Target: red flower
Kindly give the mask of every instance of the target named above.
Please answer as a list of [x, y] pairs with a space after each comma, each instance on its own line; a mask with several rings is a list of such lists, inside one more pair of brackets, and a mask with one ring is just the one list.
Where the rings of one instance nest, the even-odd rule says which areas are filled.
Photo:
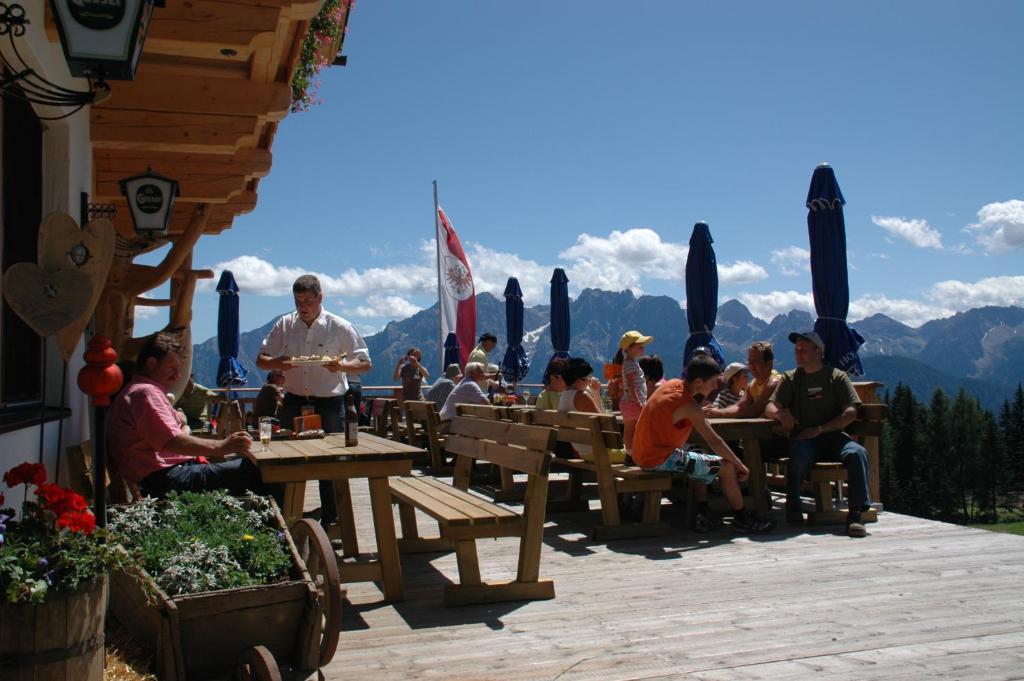
[[73, 491], [52, 483], [40, 485], [37, 490], [37, 495], [43, 499], [42, 507], [59, 516], [71, 512], [81, 512], [87, 510], [87, 504], [84, 497]]
[[79, 532], [88, 535], [94, 531], [96, 524], [95, 518], [91, 512], [85, 511], [79, 512], [74, 511], [64, 513], [57, 518], [56, 525], [58, 529], [66, 527], [72, 531]]
[[13, 488], [20, 484], [25, 484], [42, 485], [46, 479], [46, 472], [44, 466], [40, 464], [33, 464], [25, 462], [9, 470], [3, 477], [4, 482], [10, 487]]

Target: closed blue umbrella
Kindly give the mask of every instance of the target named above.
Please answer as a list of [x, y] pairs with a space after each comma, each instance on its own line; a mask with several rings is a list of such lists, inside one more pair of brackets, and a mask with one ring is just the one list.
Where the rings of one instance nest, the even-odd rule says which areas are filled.
[[865, 340], [846, 323], [849, 305], [849, 288], [846, 251], [846, 238], [843, 206], [845, 202], [832, 168], [827, 164], [821, 164], [814, 171], [806, 201], [813, 294], [818, 319], [813, 329], [823, 340], [825, 347], [824, 358], [826, 362], [852, 375], [862, 375], [864, 371], [857, 351]]
[[527, 375], [529, 368], [529, 361], [522, 345], [523, 335], [523, 320], [524, 312], [521, 287], [516, 277], [509, 277], [504, 294], [506, 302], [506, 319], [507, 341], [508, 345], [500, 366], [501, 372], [506, 381], [513, 383], [518, 383]]
[[570, 328], [570, 315], [568, 289], [568, 279], [562, 268], [555, 268], [550, 283], [550, 322], [551, 339], [554, 352], [553, 358], [569, 358]]
[[444, 341], [443, 354], [442, 373], [446, 368], [452, 364], [459, 365], [461, 369], [460, 347], [456, 333], [450, 332]]
[[684, 371], [696, 348], [703, 346], [709, 349], [710, 353], [719, 364], [724, 366], [723, 350], [712, 334], [717, 316], [718, 294], [718, 282], [717, 262], [708, 225], [703, 222], [696, 222], [690, 239], [685, 271], [685, 279], [689, 335], [684, 350], [683, 367]]
[[239, 338], [239, 306], [238, 287], [231, 271], [224, 270], [216, 289], [220, 296], [218, 312], [218, 349], [220, 357], [217, 373], [217, 386], [229, 388], [236, 388], [246, 384], [248, 370], [238, 362]]

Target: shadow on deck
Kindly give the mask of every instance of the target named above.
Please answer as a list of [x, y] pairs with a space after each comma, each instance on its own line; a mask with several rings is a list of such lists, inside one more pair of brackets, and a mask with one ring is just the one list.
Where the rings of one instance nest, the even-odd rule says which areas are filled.
[[[327, 679], [348, 679], [354, 674], [375, 679], [622, 679], [649, 678], [746, 679], [826, 679], [1019, 678], [1024, 656], [1024, 538], [883, 512], [864, 539], [848, 539], [839, 527], [789, 528], [775, 511], [780, 527], [772, 534], [746, 537], [726, 527], [704, 536], [684, 531], [680, 512], [665, 508], [674, 533], [661, 537], [599, 543], [586, 534], [596, 514], [549, 514], [540, 573], [556, 582], [554, 600], [447, 608], [441, 603], [443, 587], [458, 572], [452, 554], [417, 554], [403, 557], [404, 603], [385, 604], [375, 583], [349, 584], [339, 652], [324, 672]], [[515, 576], [516, 539], [478, 541], [483, 579], [509, 579]], [[353, 483], [360, 543], [372, 548], [373, 536], [365, 484]], [[307, 488], [307, 507], [317, 506], [315, 484]], [[432, 532], [431, 522], [421, 516], [422, 530]]]

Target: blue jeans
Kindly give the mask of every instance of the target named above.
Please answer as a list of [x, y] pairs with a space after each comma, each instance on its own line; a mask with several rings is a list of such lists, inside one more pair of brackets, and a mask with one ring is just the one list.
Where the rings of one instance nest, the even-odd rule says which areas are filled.
[[218, 490], [225, 490], [233, 496], [243, 496], [247, 490], [260, 495], [273, 495], [280, 507], [283, 503], [283, 490], [281, 485], [266, 484], [262, 482], [258, 469], [247, 458], [238, 458], [230, 461], [204, 464], [193, 461], [157, 471], [149, 475], [140, 482], [140, 488], [146, 495], [162, 498], [172, 491], [189, 491], [196, 492]]
[[800, 509], [801, 485], [816, 461], [840, 461], [847, 470], [848, 480], [849, 507], [851, 511], [859, 511], [868, 508], [870, 504], [868, 485], [868, 458], [866, 449], [852, 440], [849, 436], [841, 432], [825, 433], [813, 439], [790, 440], [787, 482], [787, 508]]
[[[333, 433], [344, 432], [344, 398], [340, 395], [329, 397], [307, 397], [286, 392], [278, 414], [282, 427], [291, 428], [294, 418], [300, 415], [302, 406], [312, 406], [315, 414], [320, 415], [323, 428], [326, 433]], [[319, 489], [321, 505], [321, 524], [328, 525], [337, 522], [337, 509], [333, 481], [319, 481]]]

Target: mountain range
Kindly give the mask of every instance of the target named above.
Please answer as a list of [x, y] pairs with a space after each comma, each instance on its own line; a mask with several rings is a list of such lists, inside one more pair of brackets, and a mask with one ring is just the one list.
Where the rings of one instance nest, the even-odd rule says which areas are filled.
[[[981, 307], [912, 328], [879, 313], [850, 324], [867, 340], [860, 352], [866, 375], [856, 380], [877, 380], [892, 388], [899, 382], [908, 385], [920, 399], [928, 400], [937, 387], [952, 395], [963, 387], [989, 409], [998, 409], [1024, 377], [1024, 307]], [[629, 290], [617, 292], [586, 288], [571, 304], [571, 355], [585, 357], [596, 367], [612, 358], [622, 332], [633, 328], [655, 337], [648, 351], [662, 356], [668, 376], [679, 374], [683, 348], [688, 334], [685, 313], [676, 300], [666, 296], [636, 296]], [[805, 311], [795, 310], [767, 321], [757, 318], [738, 300], [728, 300], [719, 306], [715, 335], [724, 348], [727, 360], [744, 361], [747, 347], [755, 340], [770, 340], [776, 345], [776, 368], [783, 370], [794, 367], [788, 333], [813, 327], [813, 317]], [[365, 338], [375, 367], [364, 377], [364, 385], [391, 385], [395, 362], [412, 346], [422, 349], [424, 364], [435, 378], [440, 370], [437, 305], [403, 320], [388, 323], [383, 330]], [[538, 383], [551, 353], [548, 305], [538, 305], [524, 309], [524, 346], [532, 364], [525, 383]], [[490, 357], [497, 365], [505, 352], [505, 303], [490, 293], [477, 295], [477, 332], [491, 331], [499, 337], [499, 344]], [[264, 326], [241, 334], [239, 361], [251, 371], [249, 386], [260, 386], [265, 373], [255, 368], [255, 357], [274, 320], [268, 321]], [[214, 386], [218, 356], [215, 336], [194, 346], [193, 371], [202, 385]]]

